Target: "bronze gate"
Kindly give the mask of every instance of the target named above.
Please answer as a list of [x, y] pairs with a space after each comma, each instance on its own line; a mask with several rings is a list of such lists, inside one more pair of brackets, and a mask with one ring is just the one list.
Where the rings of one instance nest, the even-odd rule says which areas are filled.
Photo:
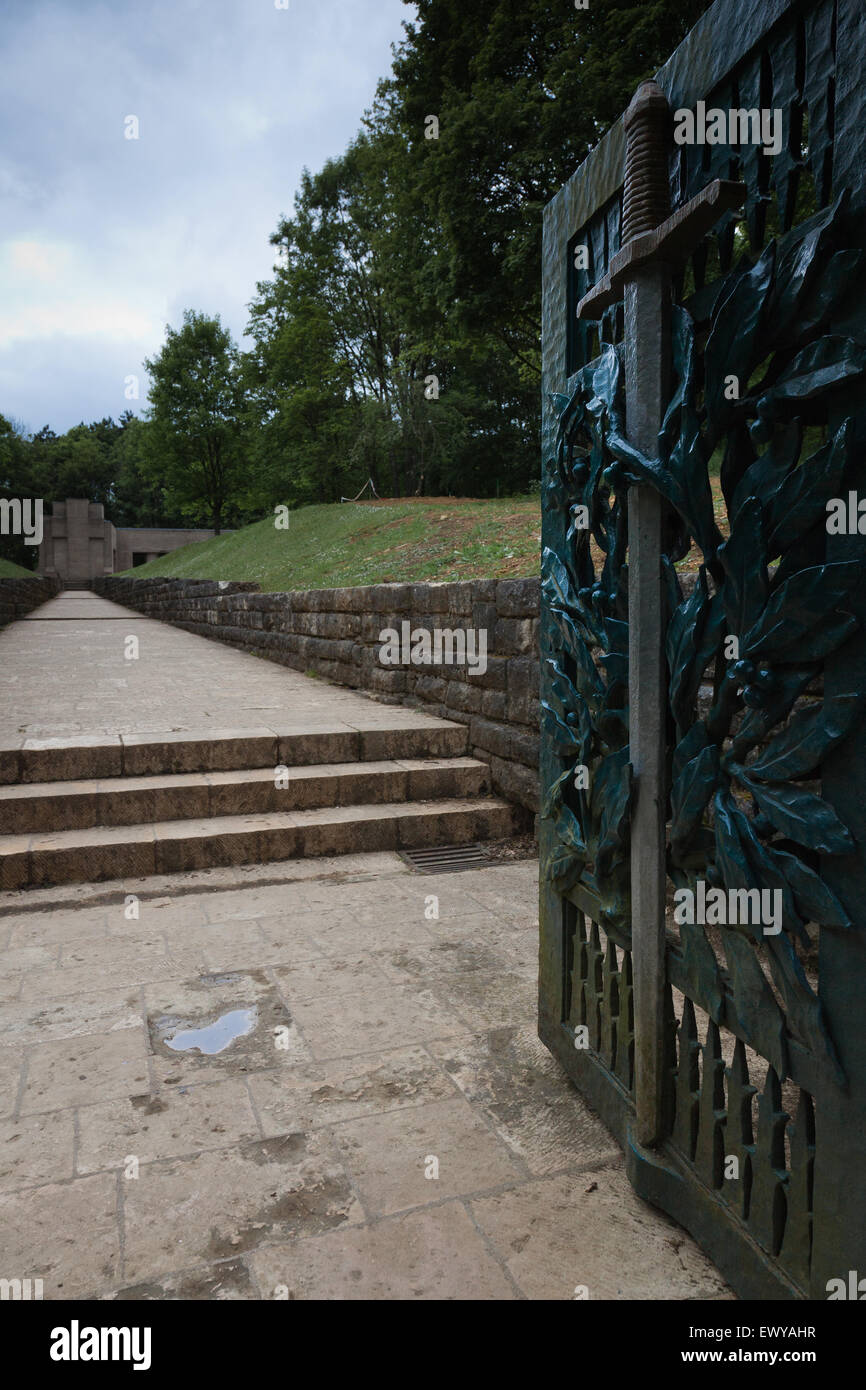
[[859, 1175], [866, 1138], [866, 795], [858, 785], [866, 766], [866, 538], [866, 423], [866, 293], [863, 174], [866, 143], [861, 87], [866, 65], [866, 8], [860, 0], [718, 0], [658, 74], [545, 211], [544, 306], [541, 923], [540, 1035], [621, 1142], [634, 1188], [689, 1229], [742, 1297], [847, 1298], [866, 1274], [866, 1195]]

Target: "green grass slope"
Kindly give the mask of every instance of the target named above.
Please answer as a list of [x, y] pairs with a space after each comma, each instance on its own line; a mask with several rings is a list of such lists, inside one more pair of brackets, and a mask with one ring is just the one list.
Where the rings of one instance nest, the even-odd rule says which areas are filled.
[[0, 578], [32, 578], [36, 577], [34, 572], [21, 567], [14, 563], [0, 557]]
[[540, 569], [540, 501], [537, 497], [499, 500], [449, 499], [422, 499], [312, 506], [291, 512], [289, 529], [277, 530], [272, 517], [238, 531], [184, 548], [126, 573], [139, 577], [154, 576], [258, 582], [263, 591], [344, 587], [390, 582], [467, 580], [477, 578], [535, 577]]

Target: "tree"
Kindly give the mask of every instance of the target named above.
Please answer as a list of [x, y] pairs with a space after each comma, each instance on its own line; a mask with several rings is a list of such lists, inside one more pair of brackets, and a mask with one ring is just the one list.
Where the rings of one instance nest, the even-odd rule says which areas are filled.
[[156, 475], [158, 468], [150, 469], [147, 462], [155, 451], [149, 448], [149, 437], [153, 426], [126, 410], [120, 418], [120, 429], [111, 447], [112, 498], [109, 517], [117, 527], [158, 527], [179, 523], [182, 519], [179, 512], [174, 516], [167, 508], [164, 491]]
[[273, 280], [258, 284], [248, 331], [257, 343], [249, 363], [263, 447], [262, 477], [272, 476], [275, 459], [285, 494], [300, 500], [328, 501], [358, 489], [371, 475], [379, 493], [414, 494], [438, 487], [438, 480], [462, 448], [468, 478], [473, 429], [467, 426], [465, 411], [486, 404], [486, 391], [472, 402], [472, 384], [465, 381], [446, 406], [437, 399], [459, 351], [454, 346], [438, 366], [431, 344], [446, 338], [447, 328], [436, 305], [424, 302], [429, 243], [407, 173], [404, 145], [382, 123], [372, 119], [342, 157], [329, 162], [316, 177], [305, 172], [292, 219], [283, 219], [271, 241], [281, 249]]
[[[707, 7], [710, 0], [605, 0], [583, 12], [549, 0], [480, 0], [470, 8], [453, 0], [417, 0], [418, 21], [406, 25], [406, 39], [396, 54], [392, 77], [380, 84], [379, 103], [408, 146], [424, 152], [417, 174], [441, 250], [433, 263], [439, 303], [453, 305], [453, 319], [471, 332], [474, 324], [502, 343], [514, 362], [537, 381], [540, 371], [541, 220], [544, 207], [621, 113], [639, 82], [652, 75]], [[439, 139], [424, 140], [425, 120], [432, 112], [439, 120]]]
[[239, 353], [229, 333], [216, 318], [187, 309], [180, 331], [167, 327], [166, 342], [158, 355], [145, 363], [151, 378], [149, 397], [149, 428], [143, 467], [146, 475], [163, 487], [167, 506], [194, 520], [206, 513], [216, 534], [222, 530], [228, 505], [238, 502], [243, 489], [244, 439], [244, 386]]
[[258, 488], [256, 499], [264, 510], [280, 503], [291, 505], [330, 502], [352, 489], [355, 477], [351, 454], [357, 431], [357, 407], [352, 394], [352, 372], [339, 351], [333, 318], [319, 294], [318, 281], [306, 260], [315, 260], [315, 252], [286, 254], [273, 281], [259, 283], [248, 330], [255, 348], [245, 358], [253, 442], [254, 473]]
[[261, 434], [294, 496], [326, 500], [348, 490], [347, 475], [372, 475], [379, 491], [397, 494], [444, 491], [482, 495], [526, 489], [536, 479], [540, 414], [541, 224], [543, 208], [622, 111], [642, 78], [652, 75], [707, 6], [708, 0], [607, 0], [582, 12], [549, 0], [480, 0], [469, 8], [455, 0], [418, 0], [416, 15], [359, 133], [344, 155], [303, 178], [292, 217], [282, 219], [272, 239], [284, 258], [251, 306]]

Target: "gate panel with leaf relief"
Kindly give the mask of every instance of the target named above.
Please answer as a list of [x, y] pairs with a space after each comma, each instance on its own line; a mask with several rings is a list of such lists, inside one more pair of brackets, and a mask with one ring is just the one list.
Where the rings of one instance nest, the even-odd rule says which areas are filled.
[[[859, 89], [866, 66], [866, 14], [860, 0], [718, 0], [546, 210], [544, 239], [544, 346], [541, 907], [540, 1035], [622, 1143], [634, 1188], [689, 1228], [743, 1297], [827, 1298], [866, 1273], [866, 1198], [860, 1178], [866, 1134], [866, 799], [858, 784], [866, 768], [866, 538], [858, 528], [860, 496], [866, 513], [866, 264], [863, 177], [866, 142]], [[674, 112], [728, 118], [719, 143], [676, 143]]]

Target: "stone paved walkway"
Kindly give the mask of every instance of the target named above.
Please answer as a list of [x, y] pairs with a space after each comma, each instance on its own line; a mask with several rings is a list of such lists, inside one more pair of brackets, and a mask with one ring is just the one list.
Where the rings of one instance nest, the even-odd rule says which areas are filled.
[[[140, 615], [94, 595], [68, 591], [0, 632], [0, 741], [19, 736], [39, 739], [87, 734], [115, 734], [197, 730], [211, 731], [304, 730], [435, 724], [437, 720], [407, 708], [383, 705], [360, 693], [324, 682]], [[138, 638], [138, 660], [127, 660], [124, 645], [129, 635]]]
[[[0, 902], [0, 1275], [43, 1278], [45, 1297], [314, 1298], [571, 1299], [580, 1285], [595, 1299], [728, 1297], [718, 1274], [685, 1233], [632, 1195], [618, 1149], [535, 1037], [536, 864], [532, 861], [445, 876], [417, 876], [391, 854], [312, 863], [294, 882], [231, 889], [226, 871], [214, 871], [215, 890], [140, 899], [138, 919], [127, 917], [126, 893], [148, 885], [120, 884], [114, 902], [22, 912]], [[241, 1010], [252, 1010], [253, 1028], [221, 1053], [175, 1052], [167, 1044], [177, 1031], [199, 1028]]]
[[[717, 1273], [685, 1233], [633, 1196], [616, 1146], [536, 1038], [537, 864], [531, 860], [445, 876], [417, 876], [397, 855], [383, 853], [0, 896], [0, 1278], [42, 1278], [45, 1298], [572, 1299], [580, 1286], [594, 1299], [731, 1297]], [[65, 733], [177, 727], [236, 726], [249, 718], [305, 722], [403, 714], [163, 626], [65, 596], [0, 636], [4, 729]], [[170, 1046], [230, 1015], [243, 1027], [233, 1043], [212, 1054]], [[133, 630], [160, 661], [125, 664], [121, 638]]]

